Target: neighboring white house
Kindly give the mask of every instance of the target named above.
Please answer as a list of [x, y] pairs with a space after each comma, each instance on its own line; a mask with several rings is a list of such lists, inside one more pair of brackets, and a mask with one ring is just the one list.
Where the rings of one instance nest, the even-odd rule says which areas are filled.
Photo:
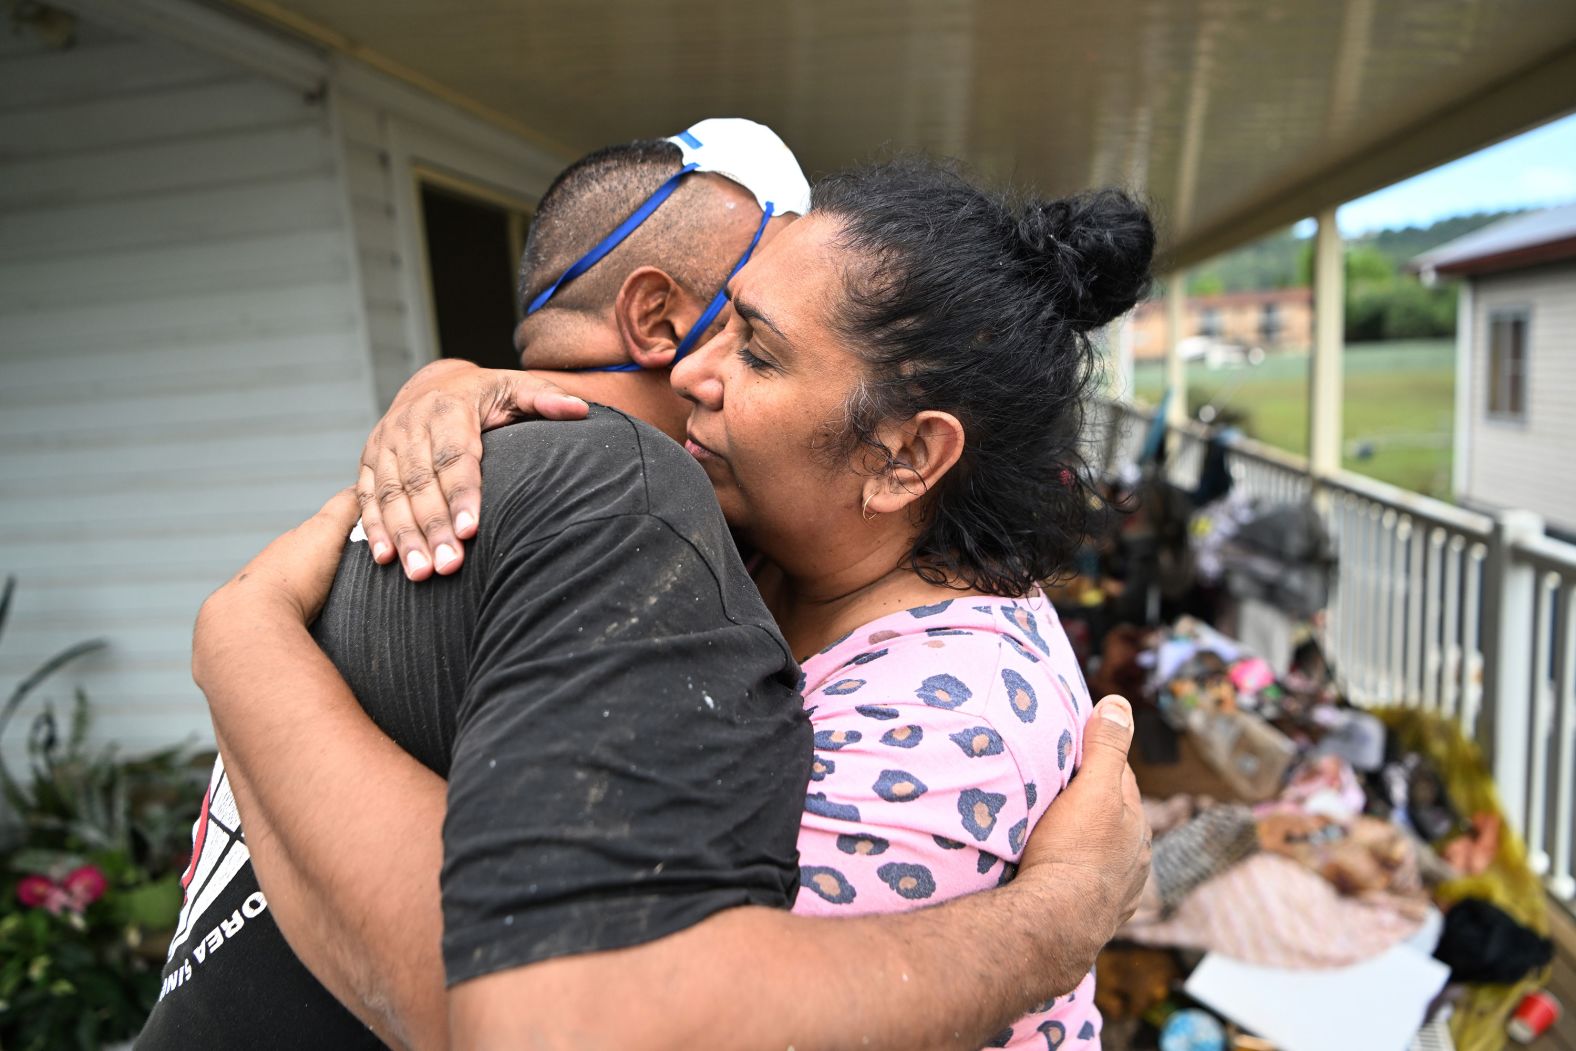
[[1524, 508], [1543, 516], [1552, 532], [1576, 534], [1576, 204], [1510, 217], [1437, 248], [1412, 261], [1427, 281], [1438, 275], [1461, 277], [1458, 316], [1454, 488], [1459, 501], [1491, 509]]
[[[406, 374], [439, 352], [440, 252], [497, 242], [490, 309], [503, 315], [495, 346], [507, 347], [513, 267], [526, 212], [567, 159], [358, 64], [200, 5], [61, 1], [55, 10], [21, 7], [0, 26], [0, 568], [20, 580], [9, 626], [0, 640], [0, 697], [53, 651], [93, 636], [110, 643], [52, 691], [59, 700], [78, 682], [94, 703], [96, 736], [136, 751], [211, 732], [189, 672], [189, 633], [199, 602], [252, 553], [351, 479], [364, 436]], [[451, 284], [472, 292], [479, 281], [462, 274]]]

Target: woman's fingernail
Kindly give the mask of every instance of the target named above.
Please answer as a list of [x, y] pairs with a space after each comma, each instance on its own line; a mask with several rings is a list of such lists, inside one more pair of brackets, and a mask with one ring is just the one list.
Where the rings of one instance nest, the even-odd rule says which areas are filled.
[[454, 522], [456, 530], [461, 532], [465, 532], [474, 528], [475, 524], [475, 517], [467, 510], [460, 510], [455, 516]]
[[407, 574], [412, 576], [428, 568], [430, 563], [425, 555], [419, 551], [412, 551], [406, 555], [405, 563], [407, 570]]
[[383, 563], [391, 552], [391, 548], [388, 543], [380, 541], [374, 545], [372, 552], [375, 561]]
[[458, 552], [447, 543], [440, 543], [435, 550], [434, 566], [440, 572], [447, 569], [458, 561]]

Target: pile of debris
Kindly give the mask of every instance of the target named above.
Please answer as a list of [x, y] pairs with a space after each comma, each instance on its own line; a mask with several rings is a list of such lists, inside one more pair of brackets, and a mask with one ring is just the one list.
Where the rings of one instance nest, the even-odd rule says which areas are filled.
[[[1095, 690], [1103, 693], [1107, 675], [1133, 682], [1132, 660], [1145, 670], [1139, 704], [1141, 786], [1156, 771], [1171, 766], [1170, 784], [1196, 782], [1201, 790], [1145, 799], [1155, 835], [1153, 872], [1144, 904], [1101, 963], [1099, 994], [1108, 1027], [1107, 1047], [1141, 1046], [1144, 1030], [1164, 1049], [1168, 1031], [1191, 1033], [1186, 1048], [1403, 1049], [1430, 1022], [1437, 1030], [1434, 1046], [1453, 1046], [1447, 1021], [1472, 986], [1516, 986], [1548, 965], [1553, 949], [1540, 928], [1542, 900], [1516, 846], [1508, 841], [1483, 768], [1464, 741], [1448, 755], [1415, 740], [1420, 725], [1448, 738], [1454, 727], [1416, 712], [1368, 712], [1345, 705], [1329, 684], [1297, 668], [1277, 677], [1264, 659], [1198, 621], [1185, 619], [1169, 630], [1140, 633], [1147, 646], [1134, 646], [1133, 630], [1111, 632]], [[1455, 799], [1451, 784], [1479, 781], [1467, 802]]]
[[1188, 494], [1156, 489], [1145, 494], [1118, 543], [1088, 556], [1079, 577], [1052, 593], [1075, 645], [1084, 649], [1093, 694], [1121, 693], [1136, 701], [1135, 765], [1154, 832], [1154, 868], [1143, 906], [1100, 962], [1098, 991], [1107, 1049], [1345, 1051], [1500, 1047], [1510, 1037], [1531, 1038], [1534, 1026], [1510, 1013], [1537, 985], [1552, 957], [1543, 892], [1513, 834], [1505, 828], [1482, 758], [1451, 721], [1414, 709], [1363, 710], [1343, 699], [1317, 642], [1333, 559], [1315, 514], [1301, 507], [1263, 509], [1227, 492], [1197, 512]]

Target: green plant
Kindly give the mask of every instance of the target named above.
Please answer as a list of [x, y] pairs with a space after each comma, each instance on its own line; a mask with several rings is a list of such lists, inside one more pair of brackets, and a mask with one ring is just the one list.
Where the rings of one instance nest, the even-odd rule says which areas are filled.
[[[0, 755], [0, 789], [11, 818], [9, 835], [0, 846], [0, 1048], [27, 1051], [72, 1047], [89, 1049], [134, 1036], [156, 999], [165, 947], [180, 906], [179, 872], [184, 868], [190, 832], [206, 778], [206, 762], [178, 747], [136, 760], [123, 760], [113, 747], [88, 743], [89, 706], [79, 689], [63, 729], [53, 705], [46, 702], [29, 723], [26, 747], [29, 768], [25, 780], [12, 774]], [[72, 646], [44, 662], [12, 691], [0, 713], [0, 741], [25, 700], [54, 673], [104, 644], [96, 640]], [[0, 634], [10, 613], [15, 580], [8, 579], [0, 596]]]

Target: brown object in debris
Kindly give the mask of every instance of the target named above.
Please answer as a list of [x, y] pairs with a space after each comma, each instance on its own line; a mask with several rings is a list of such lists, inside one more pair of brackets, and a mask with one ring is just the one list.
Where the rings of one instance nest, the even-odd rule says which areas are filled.
[[1400, 830], [1386, 821], [1364, 817], [1345, 823], [1298, 811], [1282, 811], [1260, 817], [1258, 829], [1261, 849], [1294, 859], [1322, 876], [1344, 895], [1357, 896], [1379, 891], [1409, 893], [1418, 890], [1417, 865], [1408, 863], [1413, 857], [1412, 845]]
[[1144, 695], [1148, 672], [1139, 663], [1139, 656], [1153, 647], [1154, 631], [1129, 624], [1121, 624], [1108, 631], [1103, 642], [1100, 668], [1090, 683], [1091, 695], [1098, 698], [1111, 694], [1120, 694], [1136, 704]]
[[1451, 839], [1439, 851], [1440, 856], [1461, 875], [1472, 876], [1480, 875], [1491, 866], [1498, 851], [1500, 835], [1500, 818], [1495, 812], [1480, 812], [1471, 817], [1472, 832]]
[[1183, 977], [1175, 955], [1171, 950], [1129, 945], [1112, 945], [1103, 950], [1097, 958], [1095, 1002], [1103, 1016], [1108, 1020], [1137, 1017], [1168, 998], [1174, 983]]
[[1268, 800], [1280, 790], [1286, 773], [1296, 756], [1296, 748], [1292, 741], [1258, 716], [1243, 710], [1204, 715], [1189, 722], [1189, 735], [1197, 745], [1200, 754], [1241, 799], [1254, 803]]

